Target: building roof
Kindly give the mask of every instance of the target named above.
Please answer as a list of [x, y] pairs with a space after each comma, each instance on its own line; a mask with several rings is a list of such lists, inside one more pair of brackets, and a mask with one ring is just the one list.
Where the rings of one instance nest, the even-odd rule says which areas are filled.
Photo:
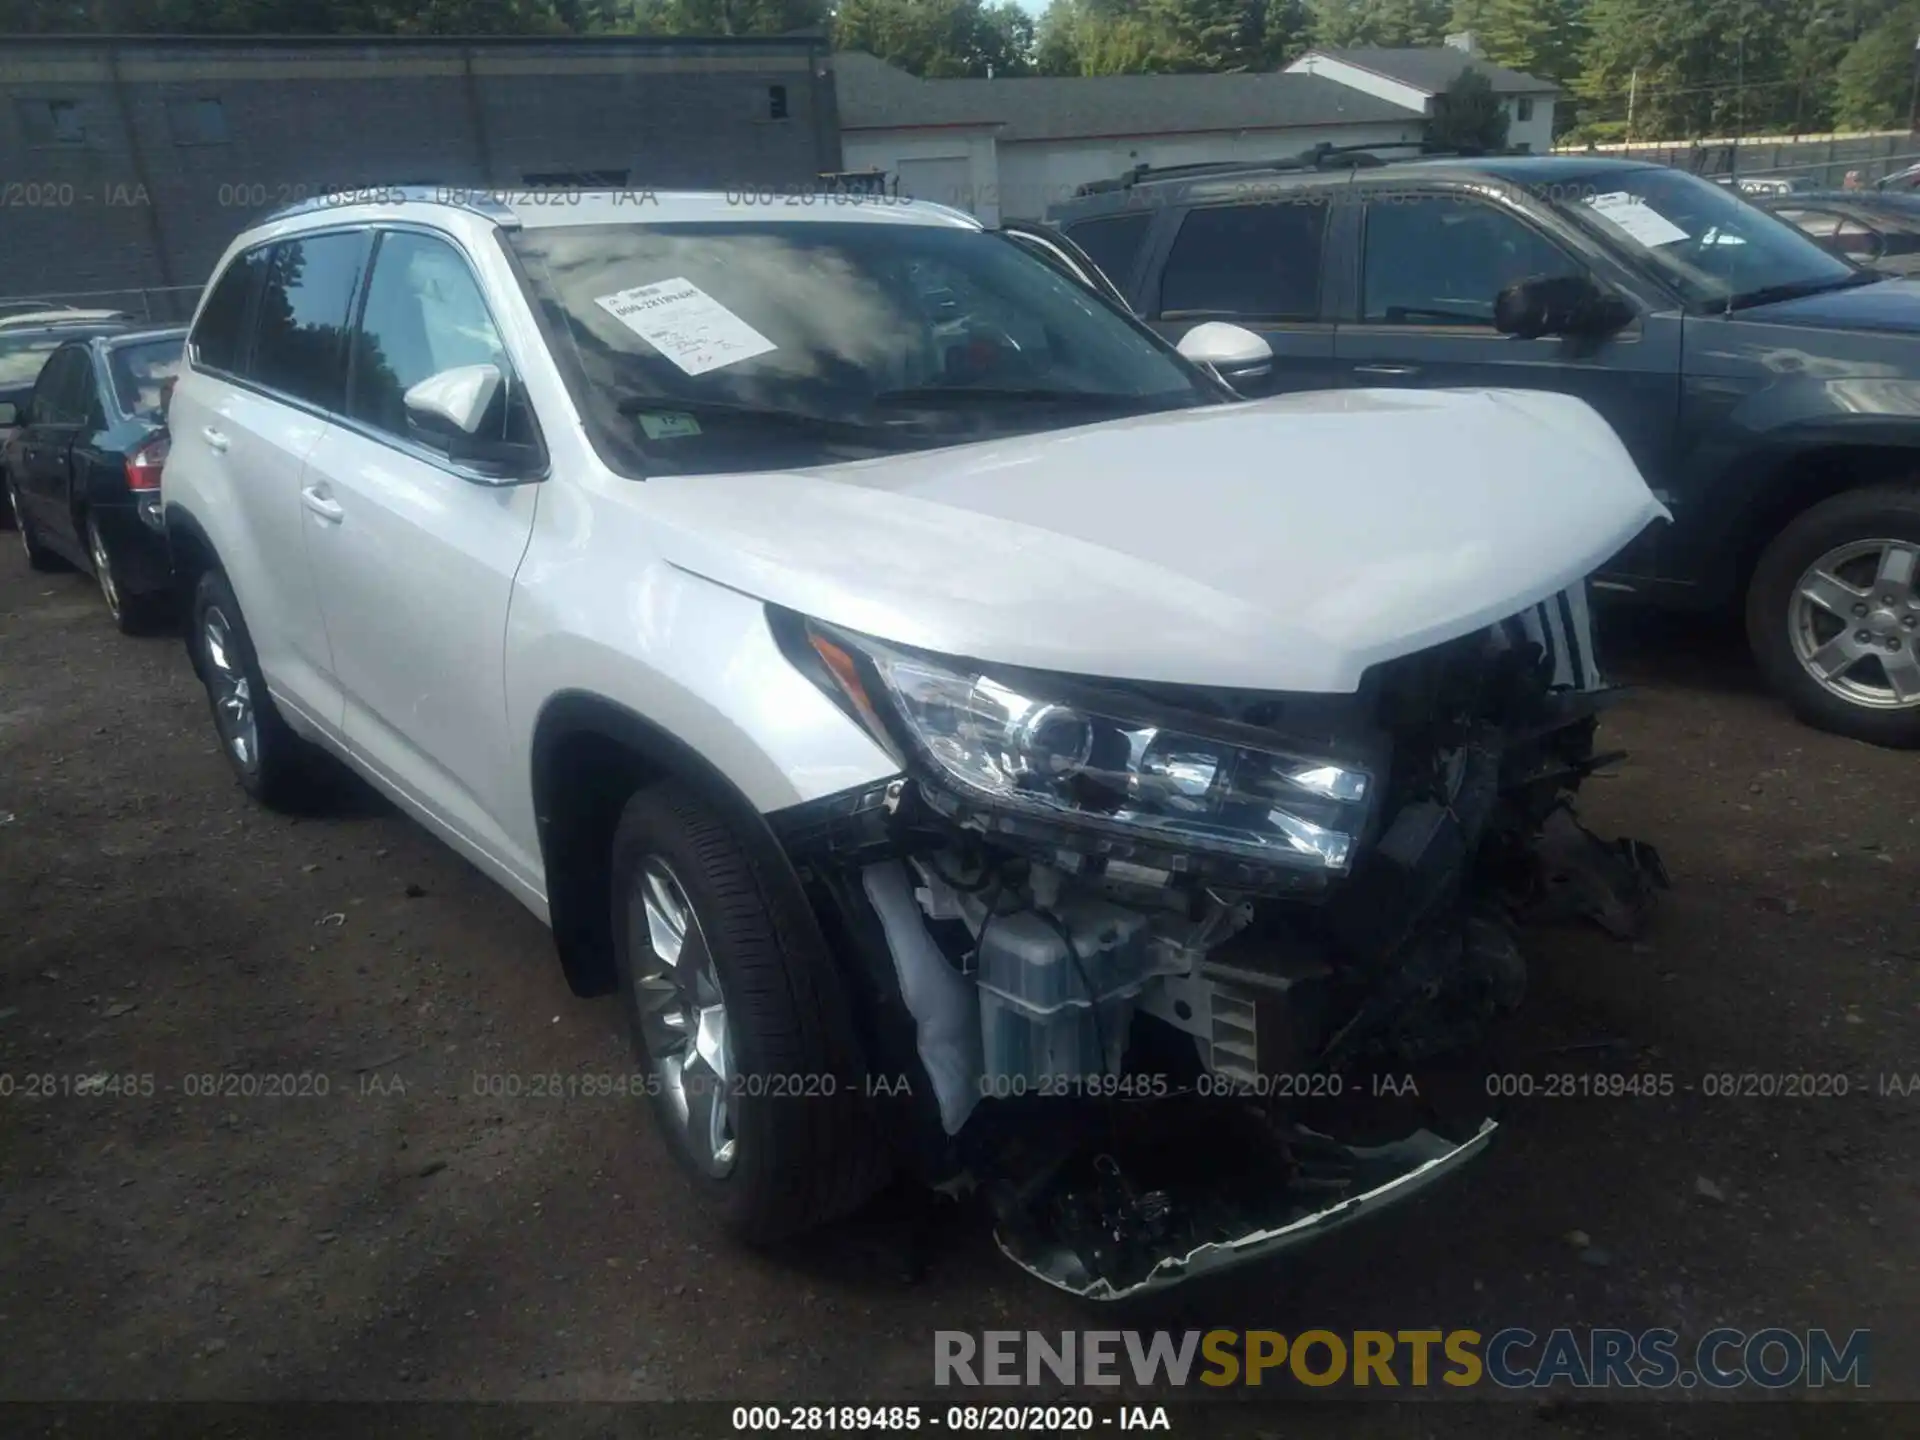
[[1418, 121], [1421, 113], [1318, 76], [1295, 73], [921, 79], [860, 51], [836, 54], [837, 102], [843, 130], [933, 127], [991, 127], [1000, 140], [1017, 141]]
[[1497, 94], [1556, 94], [1560, 89], [1552, 82], [1494, 64], [1486, 58], [1457, 47], [1444, 45], [1412, 48], [1364, 47], [1310, 50], [1303, 59], [1320, 56], [1377, 74], [1436, 95], [1442, 92], [1470, 65], [1488, 78]]

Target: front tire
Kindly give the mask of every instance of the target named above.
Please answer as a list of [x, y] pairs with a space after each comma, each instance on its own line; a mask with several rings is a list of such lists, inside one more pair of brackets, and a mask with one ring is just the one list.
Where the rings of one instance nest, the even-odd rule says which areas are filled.
[[1812, 507], [1790, 522], [1762, 553], [1748, 590], [1746, 620], [1749, 641], [1764, 676], [1801, 719], [1819, 728], [1873, 744], [1898, 748], [1920, 747], [1920, 562], [1920, 485], [1904, 484], [1848, 491]]
[[244, 790], [270, 809], [301, 811], [310, 796], [312, 751], [281, 718], [269, 695], [242, 614], [224, 574], [208, 570], [197, 583], [191, 610], [189, 644], [196, 669], [207, 691], [222, 751]]
[[66, 568], [61, 558], [41, 543], [18, 499], [12, 480], [9, 476], [6, 482], [7, 501], [21, 545], [29, 565], [34, 571], [51, 572]]
[[771, 1243], [844, 1214], [866, 1199], [886, 1176], [882, 1153], [863, 1096], [863, 1078], [850, 1010], [814, 919], [798, 896], [782, 893], [722, 816], [680, 782], [668, 780], [638, 792], [628, 801], [615, 834], [612, 857], [612, 923], [616, 966], [636, 1056], [648, 1072], [650, 1099], [670, 1149], [726, 1229], [749, 1243]]

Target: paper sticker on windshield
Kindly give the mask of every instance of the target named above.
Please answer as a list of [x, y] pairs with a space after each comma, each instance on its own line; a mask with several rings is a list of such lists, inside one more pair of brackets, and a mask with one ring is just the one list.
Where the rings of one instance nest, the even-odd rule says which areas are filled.
[[656, 440], [698, 435], [703, 432], [694, 416], [681, 412], [639, 412], [638, 420], [647, 438]]
[[1689, 233], [1666, 218], [1639, 197], [1628, 192], [1610, 192], [1589, 197], [1585, 203], [1603, 218], [1627, 233], [1631, 238], [1651, 248], [1689, 239]]
[[776, 346], [726, 307], [684, 278], [676, 278], [595, 298], [597, 304], [643, 338], [687, 375], [697, 375], [776, 350]]

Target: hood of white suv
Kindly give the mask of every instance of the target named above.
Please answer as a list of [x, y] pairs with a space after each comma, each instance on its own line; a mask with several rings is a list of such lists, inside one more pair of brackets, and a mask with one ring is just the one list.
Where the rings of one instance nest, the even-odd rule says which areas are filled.
[[1351, 693], [1369, 666], [1488, 626], [1586, 577], [1654, 520], [1667, 517], [1610, 427], [1584, 401], [1543, 392], [1348, 390], [1152, 415], [977, 444], [788, 472], [659, 477], [634, 488], [672, 564], [756, 597], [867, 634], [953, 656], [1081, 675], [1289, 691]]

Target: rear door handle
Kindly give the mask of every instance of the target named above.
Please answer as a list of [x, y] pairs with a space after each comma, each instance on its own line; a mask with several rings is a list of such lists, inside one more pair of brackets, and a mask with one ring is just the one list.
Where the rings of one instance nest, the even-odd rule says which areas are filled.
[[1415, 376], [1421, 373], [1421, 367], [1414, 365], [1386, 364], [1369, 364], [1354, 366], [1354, 373], [1359, 375], [1392, 378], [1405, 378]]
[[225, 453], [229, 447], [229, 440], [222, 432], [210, 426], [203, 428], [203, 437], [209, 448], [216, 453]]
[[327, 522], [337, 524], [344, 518], [344, 511], [340, 504], [313, 487], [306, 487], [301, 490], [302, 505], [314, 514]]

